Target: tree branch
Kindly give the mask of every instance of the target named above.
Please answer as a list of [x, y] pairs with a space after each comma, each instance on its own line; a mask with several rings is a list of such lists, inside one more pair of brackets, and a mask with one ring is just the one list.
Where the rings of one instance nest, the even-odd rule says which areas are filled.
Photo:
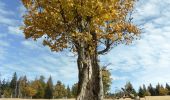
[[109, 39], [107, 39], [106, 41], [106, 45], [105, 43], [106, 48], [100, 51], [98, 51], [98, 54], [104, 54], [110, 50], [111, 49], [111, 45], [114, 43], [112, 41], [111, 44]]

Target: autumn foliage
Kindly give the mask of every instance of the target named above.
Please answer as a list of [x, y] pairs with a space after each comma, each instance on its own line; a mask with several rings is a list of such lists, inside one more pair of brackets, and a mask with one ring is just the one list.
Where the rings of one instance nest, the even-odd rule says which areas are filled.
[[[25, 26], [23, 26], [24, 33], [26, 38], [30, 38], [37, 39], [43, 37], [44, 44], [50, 47], [52, 51], [61, 51], [66, 48], [70, 48], [72, 51], [76, 51], [76, 47], [80, 41], [81, 42], [88, 43], [90, 46], [91, 51], [95, 49], [94, 47], [100, 47], [100, 45], [105, 45], [108, 50], [105, 50], [107, 52], [111, 47], [111, 45], [117, 42], [130, 43], [134, 36], [139, 35], [140, 31], [128, 18], [128, 14], [132, 11], [135, 1], [136, 0], [22, 0], [23, 3], [27, 10], [26, 14], [24, 16], [24, 22]], [[105, 53], [104, 51], [103, 52], [99, 52], [99, 54]], [[96, 35], [96, 38], [93, 37]]]

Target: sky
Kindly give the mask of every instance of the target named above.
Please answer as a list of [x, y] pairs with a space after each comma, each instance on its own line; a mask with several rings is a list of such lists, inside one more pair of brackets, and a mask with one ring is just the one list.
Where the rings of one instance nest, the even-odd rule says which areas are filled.
[[[133, 16], [134, 18], [133, 22], [138, 25], [142, 29], [142, 33], [140, 39], [136, 40], [130, 45], [120, 45], [114, 48], [106, 55], [100, 56], [101, 66], [104, 65], [111, 64], [106, 68], [110, 69], [112, 80], [111, 92], [113, 92], [117, 89], [119, 89], [125, 85], [127, 81], [130, 81], [137, 90], [140, 85], [144, 84], [148, 85], [150, 83], [154, 85], [158, 83], [164, 84], [166, 83], [170, 84], [170, 21], [170, 0], [139, 0], [136, 4]], [[51, 75], [55, 84], [57, 80], [61, 80], [65, 85], [72, 85], [77, 82], [78, 77], [77, 76], [78, 74], [76, 62], [76, 57], [72, 54], [65, 51], [59, 53], [51, 52], [49, 48], [42, 46], [40, 41], [35, 42], [30, 39], [26, 40], [23, 33], [19, 28], [23, 23], [22, 20], [22, 16], [24, 13], [24, 8], [19, 0], [0, 0], [0, 79], [10, 80], [14, 72], [17, 72], [18, 76], [27, 75], [29, 79], [33, 80], [41, 75], [46, 76], [46, 79]]]

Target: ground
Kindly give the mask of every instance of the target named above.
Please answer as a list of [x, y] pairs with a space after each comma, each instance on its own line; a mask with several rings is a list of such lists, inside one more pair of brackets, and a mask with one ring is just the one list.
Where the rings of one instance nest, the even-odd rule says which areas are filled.
[[[170, 100], [170, 96], [148, 96], [145, 98], [139, 99], [142, 100]], [[1, 98], [0, 100], [46, 100], [44, 99], [6, 99], [2, 98], [4, 99]], [[74, 99], [50, 99], [53, 100], [76, 100]], [[126, 99], [120, 99], [119, 100], [133, 100], [128, 98]], [[113, 100], [115, 99], [105, 99], [106, 100]], [[114, 100], [118, 100], [118, 99], [116, 99]], [[49, 100], [48, 98], [47, 100]]]

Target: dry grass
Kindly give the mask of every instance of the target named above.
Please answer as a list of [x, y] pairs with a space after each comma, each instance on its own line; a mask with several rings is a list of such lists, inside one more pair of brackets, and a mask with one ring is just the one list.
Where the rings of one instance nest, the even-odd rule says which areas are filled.
[[[144, 98], [139, 99], [142, 100], [170, 100], [170, 96], [148, 96]], [[76, 100], [74, 99], [14, 99], [8, 98], [10, 99], [6, 98], [1, 98], [0, 100]], [[114, 99], [117, 100], [133, 100], [129, 98], [125, 98], [127, 99]], [[113, 99], [104, 99], [107, 100], [115, 100]]]

